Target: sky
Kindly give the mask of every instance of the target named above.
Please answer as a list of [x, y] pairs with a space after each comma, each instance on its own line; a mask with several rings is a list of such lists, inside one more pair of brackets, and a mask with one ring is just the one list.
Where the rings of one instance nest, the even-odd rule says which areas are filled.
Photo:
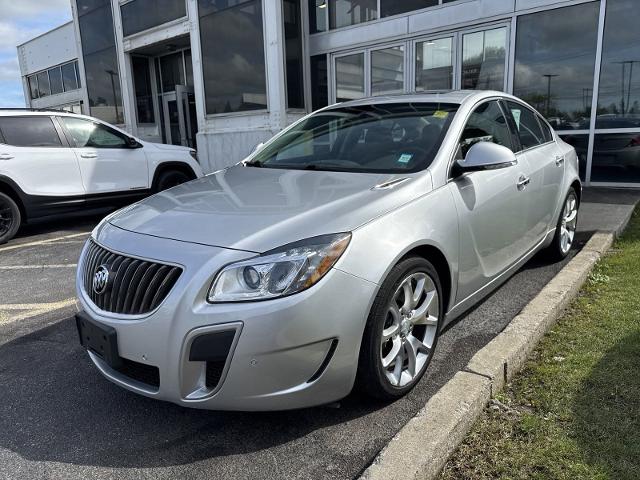
[[69, 21], [71, 17], [70, 0], [0, 0], [0, 59], [0, 107], [24, 107], [25, 103], [23, 90], [18, 63], [16, 46], [38, 35]]

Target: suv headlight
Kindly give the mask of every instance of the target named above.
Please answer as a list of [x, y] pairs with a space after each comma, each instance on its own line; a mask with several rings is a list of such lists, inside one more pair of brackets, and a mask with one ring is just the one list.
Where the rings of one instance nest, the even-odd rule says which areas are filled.
[[316, 284], [333, 266], [345, 251], [351, 239], [350, 232], [316, 237], [290, 244], [248, 260], [228, 265], [218, 274], [209, 291], [207, 299], [210, 303], [264, 300], [290, 295], [304, 290]]

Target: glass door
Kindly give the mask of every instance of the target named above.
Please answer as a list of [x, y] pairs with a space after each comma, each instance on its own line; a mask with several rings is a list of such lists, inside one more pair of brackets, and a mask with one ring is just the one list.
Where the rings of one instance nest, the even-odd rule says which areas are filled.
[[167, 144], [195, 147], [195, 135], [197, 131], [197, 126], [195, 108], [195, 98], [193, 88], [182, 85], [176, 85], [174, 92], [168, 93], [163, 95], [163, 108], [165, 135]]

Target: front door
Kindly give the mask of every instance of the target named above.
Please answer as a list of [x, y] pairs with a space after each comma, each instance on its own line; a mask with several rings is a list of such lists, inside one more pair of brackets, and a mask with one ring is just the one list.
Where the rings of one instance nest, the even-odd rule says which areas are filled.
[[195, 107], [195, 99], [193, 88], [182, 85], [176, 85], [176, 90], [163, 95], [163, 108], [165, 135], [167, 143], [175, 145], [180, 145], [195, 148], [195, 132], [197, 131]]

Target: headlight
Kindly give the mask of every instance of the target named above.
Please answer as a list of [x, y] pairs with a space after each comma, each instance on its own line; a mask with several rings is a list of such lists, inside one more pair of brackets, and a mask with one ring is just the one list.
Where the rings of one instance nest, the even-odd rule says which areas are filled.
[[196, 150], [190, 150], [189, 152], [192, 157], [195, 161], [199, 163], [198, 155]]
[[287, 245], [254, 258], [227, 266], [218, 274], [209, 291], [207, 299], [210, 303], [223, 302], [232, 302], [270, 299], [290, 295], [306, 289], [318, 282], [333, 266], [345, 251], [351, 238], [350, 232], [312, 238]]

